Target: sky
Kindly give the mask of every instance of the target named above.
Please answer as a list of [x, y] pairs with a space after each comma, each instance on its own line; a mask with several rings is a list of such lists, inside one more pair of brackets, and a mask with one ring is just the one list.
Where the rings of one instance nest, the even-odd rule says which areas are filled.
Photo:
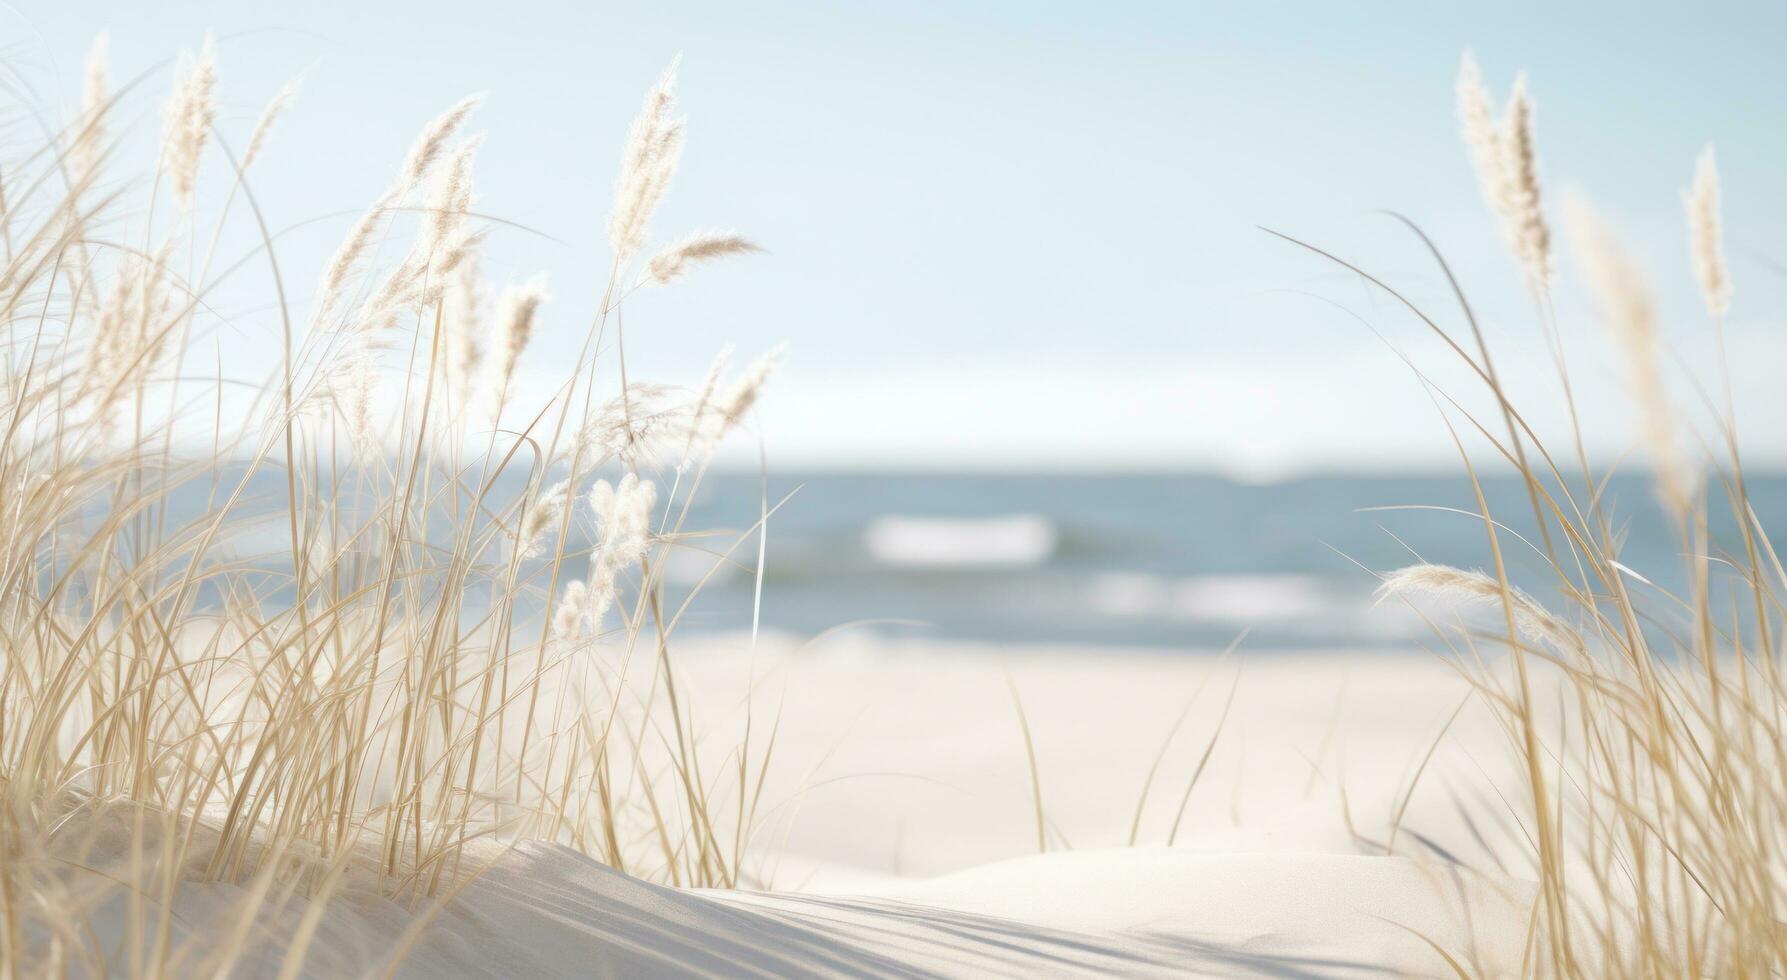
[[[244, 140], [264, 102], [294, 75], [303, 83], [254, 177], [291, 283], [309, 283], [355, 215], [387, 185], [419, 125], [465, 94], [481, 92], [478, 209], [499, 217], [484, 264], [499, 281], [547, 273], [553, 298], [522, 372], [545, 380], [581, 343], [606, 270], [605, 218], [627, 126], [646, 88], [677, 55], [690, 136], [676, 184], [652, 224], [660, 241], [695, 228], [737, 228], [766, 248], [628, 303], [628, 365], [633, 376], [693, 384], [725, 343], [747, 355], [786, 340], [792, 352], [754, 426], [773, 464], [790, 468], [1215, 469], [1261, 479], [1310, 470], [1443, 469], [1457, 459], [1444, 422], [1410, 362], [1470, 408], [1469, 381], [1415, 318], [1335, 265], [1260, 230], [1265, 226], [1321, 246], [1396, 284], [1449, 328], [1462, 326], [1434, 263], [1384, 208], [1418, 221], [1458, 270], [1514, 389], [1539, 425], [1565, 440], [1567, 416], [1538, 321], [1478, 191], [1456, 131], [1452, 90], [1461, 51], [1471, 47], [1498, 95], [1525, 68], [1536, 100], [1541, 167], [1551, 205], [1567, 192], [1593, 200], [1652, 275], [1661, 304], [1675, 395], [1691, 412], [1715, 377], [1710, 326], [1693, 293], [1679, 197], [1702, 145], [1718, 146], [1736, 297], [1727, 337], [1741, 418], [1780, 419], [1787, 269], [1787, 64], [1778, 57], [1787, 5], [1753, 4], [1096, 3], [588, 2], [13, 2], [0, 10], [10, 69], [42, 111], [74, 106], [87, 44], [105, 32], [118, 79], [147, 73], [122, 114], [151, 146], [175, 55], [216, 32], [224, 131]], [[1615, 362], [1563, 256], [1557, 313], [1587, 442], [1604, 459], [1618, 459], [1635, 438]], [[244, 274], [217, 344], [242, 369], [276, 350], [265, 284]], [[1787, 466], [1787, 431], [1745, 433], [1753, 463]]]

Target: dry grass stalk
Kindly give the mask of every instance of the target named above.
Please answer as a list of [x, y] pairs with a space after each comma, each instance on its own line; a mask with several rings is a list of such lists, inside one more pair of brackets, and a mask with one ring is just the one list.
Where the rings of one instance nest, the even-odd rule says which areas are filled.
[[[1524, 429], [1534, 452], [1524, 457], [1495, 440], [1495, 458], [1517, 465], [1528, 485], [1542, 488], [1539, 505], [1570, 545], [1569, 561], [1548, 561], [1539, 571], [1574, 608], [1567, 621], [1512, 584], [1500, 542], [1509, 535], [1472, 476], [1496, 574], [1423, 564], [1387, 575], [1383, 595], [1436, 594], [1500, 607], [1518, 648], [1505, 663], [1477, 656], [1461, 664], [1500, 723], [1531, 793], [1515, 807], [1539, 884], [1525, 973], [1541, 976], [1777, 976], [1787, 973], [1787, 782], [1787, 747], [1778, 736], [1787, 725], [1787, 673], [1781, 668], [1787, 615], [1780, 598], [1780, 568], [1742, 476], [1735, 436], [1728, 441], [1723, 501], [1699, 494], [1676, 441], [1677, 419], [1663, 391], [1655, 308], [1648, 282], [1593, 213], [1574, 203], [1567, 212], [1568, 235], [1622, 353], [1645, 444], [1657, 466], [1658, 494], [1681, 543], [1682, 596], [1667, 589], [1665, 569], [1631, 568], [1621, 550], [1626, 530], [1613, 518], [1607, 483], [1594, 473], [1559, 473], [1540, 433]], [[1708, 159], [1687, 196], [1696, 274], [1713, 317], [1723, 317], [1730, 292], [1718, 247], [1716, 181]], [[1460, 89], [1466, 134], [1483, 159], [1493, 160], [1489, 105], [1468, 61]], [[1542, 731], [1533, 721], [1553, 709], [1553, 696], [1563, 699], [1562, 729]], [[1737, 541], [1715, 540], [1716, 506], [1728, 513]], [[1475, 373], [1500, 404], [1512, 404], [1497, 374]], [[1435, 949], [1454, 966], [1471, 962], [1468, 951]], [[1568, 656], [1527, 657], [1545, 646]], [[1489, 429], [1472, 418], [1474, 430], [1493, 440]]]
[[[142, 229], [96, 225], [77, 199], [103, 165], [101, 117], [110, 110], [102, 42], [91, 55], [81, 117], [49, 153], [8, 153], [43, 171], [11, 170], [0, 225], [17, 246], [0, 259], [0, 292], [15, 310], [43, 307], [44, 318], [15, 316], [0, 392], [0, 974], [224, 975], [262, 944], [291, 942], [283, 961], [308, 970], [309, 936], [267, 926], [267, 907], [302, 891], [323, 906], [345, 875], [374, 882], [389, 897], [411, 902], [452, 893], [462, 846], [488, 834], [533, 835], [680, 884], [734, 886], [749, 880], [756, 782], [704, 779], [691, 715], [660, 687], [641, 699], [626, 695], [623, 649], [645, 628], [667, 675], [674, 622], [652, 623], [643, 608], [662, 608], [662, 579], [644, 571], [676, 544], [681, 520], [663, 517], [641, 453], [615, 482], [594, 483], [591, 460], [572, 473], [560, 462], [553, 431], [581, 434], [600, 420], [579, 386], [611, 355], [596, 338], [630, 290], [619, 267], [585, 355], [543, 390], [557, 391], [528, 432], [490, 431], [481, 455], [453, 429], [481, 379], [498, 405], [507, 400], [529, 338], [539, 332], [544, 280], [509, 288], [486, 318], [477, 266], [482, 233], [471, 213], [476, 142], [459, 136], [477, 100], [462, 100], [422, 129], [390, 188], [354, 223], [317, 282], [309, 330], [275, 333], [268, 347], [282, 353], [270, 382], [175, 369], [216, 356], [192, 340], [215, 331], [206, 241], [235, 241], [237, 225], [265, 233], [222, 194], [215, 230], [183, 226], [144, 250]], [[217, 95], [210, 47], [181, 70], [169, 105], [157, 185], [193, 223]], [[649, 99], [629, 160], [632, 208], [618, 228], [643, 235], [644, 220], [668, 186], [682, 123], [668, 118], [669, 75]], [[179, 897], [210, 880], [245, 889], [241, 910], [186, 948], [159, 940], [179, 913]], [[552, 637], [553, 600], [594, 633], [611, 606], [632, 606], [619, 637], [579, 641], [570, 662]], [[415, 243], [395, 263], [380, 267], [373, 255], [397, 212], [416, 212]], [[262, 163], [269, 131], [289, 103], [288, 86], [248, 133], [241, 164]], [[655, 746], [606, 736], [654, 729], [673, 712], [675, 768], [660, 765]], [[584, 525], [597, 533], [587, 575], [560, 590]], [[662, 513], [685, 513], [703, 468], [681, 474]], [[126, 930], [89, 929], [102, 905], [129, 907]], [[686, 248], [682, 261], [699, 261], [738, 250], [713, 242]], [[208, 443], [175, 437], [176, 424], [211, 421]], [[99, 854], [82, 844], [82, 827], [125, 849]], [[269, 555], [261, 538], [270, 522], [291, 548]], [[55, 254], [69, 242], [90, 243], [99, 260]], [[381, 363], [399, 347], [418, 352], [408, 363]]]

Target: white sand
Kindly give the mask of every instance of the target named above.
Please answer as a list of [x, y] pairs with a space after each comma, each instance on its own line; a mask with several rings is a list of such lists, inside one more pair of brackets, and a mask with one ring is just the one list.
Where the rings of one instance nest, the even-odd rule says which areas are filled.
[[[431, 919], [399, 972], [416, 977], [713, 974], [1033, 975], [1081, 972], [1320, 976], [1451, 975], [1432, 943], [1490, 976], [1519, 971], [1533, 892], [1520, 838], [1490, 782], [1522, 806], [1498, 731], [1475, 703], [1460, 716], [1413, 797], [1392, 852], [1388, 827], [1415, 769], [1467, 686], [1433, 657], [1352, 653], [1254, 654], [1220, 663], [1213, 656], [874, 644], [854, 639], [795, 654], [721, 644], [682, 655], [683, 677], [702, 721], [704, 751], [722, 757], [742, 715], [741, 692], [756, 679], [756, 725], [783, 708], [753, 872], [765, 891], [680, 890], [643, 882], [556, 845], [479, 846], [491, 869]], [[367, 969], [417, 915], [363, 888], [349, 888], [324, 915], [305, 971], [322, 976]], [[1020, 692], [1035, 740], [1051, 851], [1038, 853], [1029, 769], [1008, 683]], [[1126, 847], [1141, 784], [1169, 728], [1201, 684], [1204, 689], [1165, 757], [1142, 819], [1139, 847]], [[1239, 668], [1233, 709], [1170, 848], [1163, 843]], [[182, 894], [182, 931], [196, 933], [213, 908], [240, 898], [240, 888], [210, 884]], [[276, 960], [246, 965], [274, 974]]]

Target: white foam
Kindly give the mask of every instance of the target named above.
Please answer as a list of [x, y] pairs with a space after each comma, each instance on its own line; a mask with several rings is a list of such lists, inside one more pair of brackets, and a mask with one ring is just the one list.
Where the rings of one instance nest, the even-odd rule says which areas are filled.
[[1358, 605], [1357, 597], [1340, 595], [1320, 578], [1308, 575], [1270, 574], [1211, 575], [1172, 579], [1137, 573], [1105, 573], [1094, 576], [1087, 594], [1087, 602], [1095, 611], [1112, 616], [1169, 618], [1202, 621], [1245, 622], [1341, 616]]
[[1004, 568], [1037, 566], [1048, 560], [1055, 552], [1059, 536], [1055, 526], [1040, 514], [1022, 514], [985, 518], [945, 518], [886, 514], [873, 520], [864, 530], [863, 543], [876, 562], [895, 567], [965, 567]]

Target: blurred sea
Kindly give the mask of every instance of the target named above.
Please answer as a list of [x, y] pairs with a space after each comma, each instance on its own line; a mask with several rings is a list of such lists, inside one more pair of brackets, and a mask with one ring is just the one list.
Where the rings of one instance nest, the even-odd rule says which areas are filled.
[[[860, 629], [1000, 642], [1138, 645], [1182, 649], [1220, 648], [1247, 628], [1249, 648], [1437, 646], [1431, 626], [1400, 603], [1375, 607], [1373, 571], [1389, 571], [1420, 559], [1472, 568], [1490, 567], [1483, 522], [1443, 508], [1477, 510], [1465, 476], [1323, 476], [1256, 486], [1210, 475], [948, 475], [903, 473], [832, 475], [770, 474], [769, 503], [791, 496], [770, 519], [762, 611], [764, 627], [805, 635], [868, 620]], [[1611, 481], [1604, 502], [1624, 539], [1622, 562], [1663, 588], [1683, 589], [1681, 551], [1641, 475]], [[1500, 476], [1483, 484], [1492, 514], [1536, 547], [1504, 534], [1503, 545], [1514, 581], [1543, 599], [1556, 597], [1523, 482]], [[763, 499], [758, 475], [711, 475], [691, 515], [689, 527], [749, 528]], [[733, 630], [749, 627], [753, 581], [742, 568], [708, 582], [684, 629]], [[1752, 505], [1771, 530], [1787, 526], [1787, 477], [1752, 478]], [[686, 582], [711, 565], [711, 558], [686, 554], [675, 562], [673, 581]], [[1712, 515], [1714, 540], [1736, 549], [1739, 539], [1726, 507]], [[755, 566], [755, 541], [734, 551], [734, 560]]]
[[[1319, 476], [1260, 485], [1197, 474], [1070, 475], [826, 474], [772, 471], [767, 481], [769, 520], [761, 611], [763, 628], [801, 638], [836, 629], [1001, 643], [1141, 646], [1183, 650], [1217, 650], [1248, 629], [1247, 649], [1436, 647], [1440, 644], [1426, 620], [1400, 603], [1374, 605], [1375, 576], [1421, 559], [1469, 568], [1489, 568], [1488, 542], [1464, 476]], [[665, 569], [673, 609], [758, 518], [765, 487], [757, 474], [710, 473], [697, 491], [684, 528], [697, 533], [672, 552]], [[1680, 548], [1641, 474], [1609, 481], [1602, 502], [1622, 539], [1622, 563], [1655, 584], [1628, 581], [1639, 600], [1653, 603], [1663, 629], [1674, 611], [1657, 590], [1686, 591]], [[1556, 579], [1547, 570], [1523, 483], [1502, 475], [1483, 482], [1491, 513], [1510, 530], [1502, 544], [1514, 582], [1547, 603], [1557, 603]], [[680, 634], [750, 629], [758, 542], [750, 537], [709, 578], [677, 627]], [[260, 520], [233, 544], [272, 572], [267, 601], [290, 601], [283, 476], [263, 470], [241, 508]], [[1752, 506], [1777, 540], [1787, 539], [1787, 475], [1750, 478]], [[1722, 503], [1710, 517], [1716, 555], [1740, 548], [1736, 527]], [[173, 496], [175, 518], [190, 520], [205, 512], [205, 487], [188, 487]], [[523, 614], [541, 609], [543, 577], [535, 563]], [[484, 594], [476, 587], [461, 601], [468, 618], [477, 618]], [[442, 544], [451, 540], [452, 523], [439, 518], [429, 534]], [[589, 521], [584, 519], [568, 550], [588, 548]], [[520, 487], [517, 479], [495, 489], [499, 504]], [[1714, 564], [1715, 589], [1728, 589], [1729, 572]], [[1554, 530], [1562, 563], [1576, 569]], [[1580, 503], [1588, 495], [1578, 480], [1571, 489]]]

